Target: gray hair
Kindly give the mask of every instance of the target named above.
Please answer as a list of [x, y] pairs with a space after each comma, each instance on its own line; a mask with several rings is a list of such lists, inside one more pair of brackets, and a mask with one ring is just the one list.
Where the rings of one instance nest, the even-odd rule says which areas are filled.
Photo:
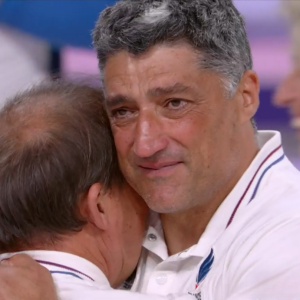
[[107, 59], [118, 52], [124, 50], [135, 55], [141, 54], [156, 44], [170, 44], [182, 41], [189, 42], [200, 55], [200, 67], [214, 71], [221, 75], [228, 93], [232, 96], [242, 76], [245, 71], [252, 69], [252, 61], [251, 52], [245, 28], [245, 24], [242, 17], [233, 4], [231, 0], [123, 0], [118, 2], [113, 6], [106, 8], [100, 15], [93, 32], [93, 42], [98, 55], [100, 71], [104, 74]]

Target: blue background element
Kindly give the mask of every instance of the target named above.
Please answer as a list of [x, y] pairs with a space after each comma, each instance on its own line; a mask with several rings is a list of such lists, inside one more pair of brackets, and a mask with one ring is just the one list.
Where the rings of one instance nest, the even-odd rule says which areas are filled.
[[59, 0], [50, 1], [24, 0], [2, 0], [0, 7], [0, 22], [2, 22], [47, 40], [51, 45], [59, 47], [68, 44], [74, 46], [92, 48], [91, 39], [91, 32], [98, 17], [100, 12], [106, 7], [115, 3], [115, 0], [108, 0], [104, 1], [98, 0], [71, 1]]
[[[58, 48], [65, 45], [70, 45], [79, 47], [92, 48], [92, 44], [91, 33], [100, 12], [105, 8], [117, 2], [117, 0], [86, 0], [82, 1], [56, 0], [39, 1], [35, 0], [2, 0], [0, 7], [0, 21], [46, 40], [54, 47]], [[264, 127], [265, 123], [282, 123], [288, 124], [289, 118], [286, 110], [274, 107], [271, 102], [273, 90], [262, 87], [260, 95], [261, 103], [256, 118], [258, 125]]]
[[289, 116], [287, 110], [287, 109], [280, 108], [276, 107], [272, 104], [272, 100], [274, 91], [274, 89], [266, 89], [262, 88], [260, 92], [260, 106], [255, 117], [256, 120], [259, 128], [261, 124], [264, 128], [265, 127], [265, 123], [281, 123], [288, 124], [289, 122]]

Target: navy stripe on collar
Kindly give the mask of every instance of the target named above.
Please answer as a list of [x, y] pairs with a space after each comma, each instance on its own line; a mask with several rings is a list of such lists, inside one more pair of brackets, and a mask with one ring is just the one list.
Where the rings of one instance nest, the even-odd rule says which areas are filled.
[[[239, 200], [232, 213], [226, 226], [226, 228], [231, 224], [240, 205], [245, 197], [253, 182], [257, 175], [260, 170], [272, 155], [276, 153], [277, 151], [281, 149], [282, 146], [280, 145], [269, 154], [260, 165], [256, 171], [254, 175], [250, 181], [246, 189], [243, 194]], [[252, 196], [250, 202], [255, 196], [261, 181], [263, 177], [270, 168], [279, 162], [284, 158], [284, 154], [283, 156], [266, 168], [259, 180], [257, 185], [254, 191], [255, 192]]]
[[50, 273], [53, 274], [60, 274], [69, 275], [77, 278], [82, 280], [84, 279], [74, 273], [70, 272], [58, 271], [51, 271], [50, 269]]
[[256, 186], [252, 195], [249, 202], [250, 203], [255, 197], [259, 188], [261, 182], [263, 178], [269, 169], [273, 167], [273, 166], [277, 164], [284, 159], [285, 155], [282, 155], [282, 156], [267, 167], [261, 175]]
[[80, 274], [93, 281], [95, 281], [94, 279], [87, 275], [77, 270], [70, 267], [55, 263], [41, 260], [36, 260], [38, 263], [43, 264], [49, 265], [64, 269], [68, 271], [69, 271]]

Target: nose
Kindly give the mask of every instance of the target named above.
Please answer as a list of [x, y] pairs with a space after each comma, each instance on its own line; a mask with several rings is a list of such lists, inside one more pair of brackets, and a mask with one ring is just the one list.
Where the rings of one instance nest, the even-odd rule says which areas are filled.
[[145, 158], [151, 157], [160, 151], [166, 148], [168, 144], [168, 140], [167, 136], [163, 133], [163, 122], [158, 115], [153, 112], [146, 111], [144, 112], [140, 112], [139, 118], [137, 123], [136, 134], [134, 141], [134, 145], [133, 149], [135, 153], [138, 157]]
[[300, 102], [300, 80], [299, 71], [295, 71], [286, 77], [286, 78], [279, 86], [276, 91], [273, 100], [275, 105], [280, 106], [286, 107], [291, 105], [292, 102], [296, 101]]

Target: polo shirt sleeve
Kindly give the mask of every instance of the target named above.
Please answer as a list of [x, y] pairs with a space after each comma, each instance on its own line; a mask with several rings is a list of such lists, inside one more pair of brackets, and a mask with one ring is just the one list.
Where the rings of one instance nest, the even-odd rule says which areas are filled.
[[256, 229], [250, 237], [241, 242], [240, 246], [233, 251], [228, 261], [224, 291], [226, 291], [226, 300], [289, 300], [300, 299], [300, 215], [296, 217], [285, 216], [287, 218], [277, 218]]

